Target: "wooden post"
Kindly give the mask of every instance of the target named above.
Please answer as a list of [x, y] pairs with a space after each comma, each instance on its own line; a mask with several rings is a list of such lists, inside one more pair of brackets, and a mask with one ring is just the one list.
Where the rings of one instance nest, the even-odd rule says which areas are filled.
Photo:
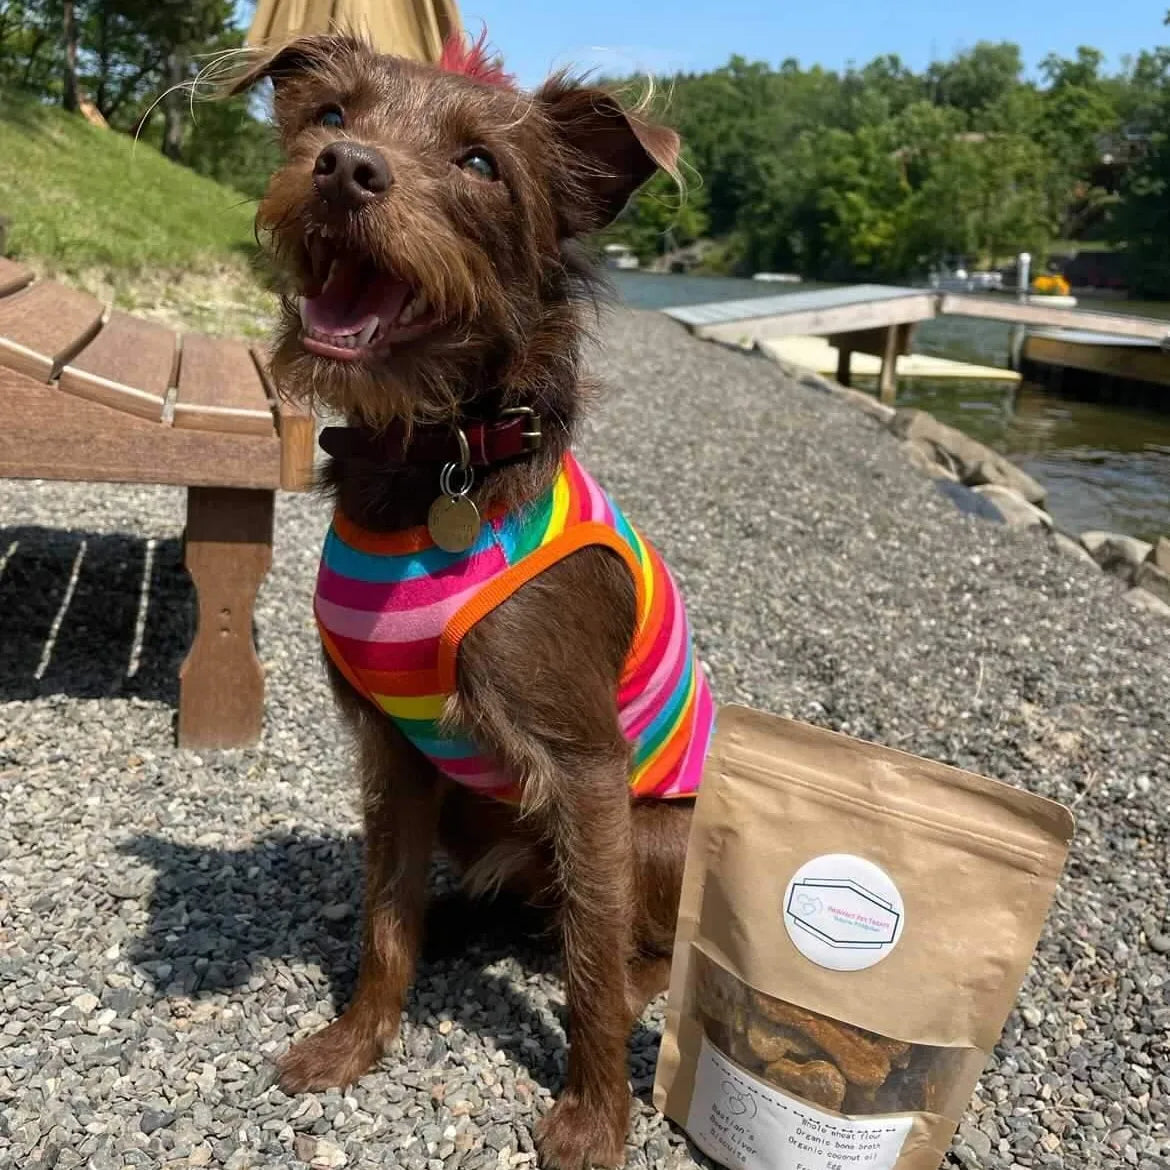
[[893, 404], [896, 398], [897, 378], [896, 362], [900, 349], [900, 330], [896, 324], [886, 327], [882, 356], [882, 361], [879, 378], [879, 397], [883, 403]]
[[851, 374], [850, 368], [852, 351], [841, 343], [838, 347], [838, 361], [836, 379], [839, 384], [846, 387], [850, 386]]
[[178, 732], [179, 746], [190, 748], [221, 748], [247, 746], [259, 739], [263, 720], [264, 673], [255, 651], [253, 632], [253, 606], [258, 589], [271, 564], [274, 496], [273, 490], [194, 487], [188, 489], [185, 564], [195, 584], [198, 600], [198, 623], [195, 639], [181, 669]]

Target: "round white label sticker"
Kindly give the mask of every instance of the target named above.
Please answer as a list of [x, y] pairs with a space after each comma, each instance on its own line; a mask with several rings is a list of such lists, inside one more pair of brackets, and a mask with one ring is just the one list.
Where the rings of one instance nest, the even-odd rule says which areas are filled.
[[899, 942], [904, 922], [904, 907], [900, 893], [890, 877], [876, 865], [860, 857], [847, 854], [827, 854], [812, 859], [799, 868], [787, 886], [783, 907], [783, 920], [793, 944], [808, 959], [825, 968], [842, 971], [860, 970], [873, 966], [887, 956]]

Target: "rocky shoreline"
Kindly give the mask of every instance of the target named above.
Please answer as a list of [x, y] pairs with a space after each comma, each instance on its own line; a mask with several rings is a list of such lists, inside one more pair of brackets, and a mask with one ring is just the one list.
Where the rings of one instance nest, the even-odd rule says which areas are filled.
[[1076, 534], [1063, 531], [1045, 507], [1047, 492], [1041, 484], [997, 452], [923, 410], [894, 408], [863, 392], [848, 388], [819, 374], [784, 362], [763, 346], [753, 344], [745, 348], [780, 366], [786, 375], [802, 385], [825, 392], [864, 411], [897, 438], [910, 464], [937, 481], [941, 490], [962, 512], [1006, 525], [1011, 530], [1035, 530], [1063, 552], [1091, 564], [1118, 578], [1126, 588], [1124, 599], [1137, 608], [1170, 619], [1170, 536], [1163, 536], [1154, 544], [1124, 534], [1091, 530]]

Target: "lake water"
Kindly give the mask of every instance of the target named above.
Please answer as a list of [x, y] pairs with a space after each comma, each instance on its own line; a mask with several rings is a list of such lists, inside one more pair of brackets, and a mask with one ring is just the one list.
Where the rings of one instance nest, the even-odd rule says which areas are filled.
[[[1061, 528], [1071, 532], [1099, 529], [1123, 532], [1149, 540], [1170, 532], [1170, 415], [1072, 401], [1056, 396], [1035, 385], [959, 379], [901, 379], [898, 388], [898, 405], [918, 406], [1004, 453], [1045, 485], [1049, 493], [1048, 505]], [[795, 286], [728, 278], [622, 272], [612, 274], [621, 299], [634, 307], [656, 309], [677, 305], [797, 291]], [[949, 316], [921, 324], [916, 331], [913, 349], [918, 352], [999, 367], [1007, 365], [1010, 326], [1002, 323]], [[1110, 300], [1097, 302], [1082, 298], [1082, 307], [1170, 319], [1170, 305]], [[856, 378], [858, 388], [867, 388], [867, 378]]]

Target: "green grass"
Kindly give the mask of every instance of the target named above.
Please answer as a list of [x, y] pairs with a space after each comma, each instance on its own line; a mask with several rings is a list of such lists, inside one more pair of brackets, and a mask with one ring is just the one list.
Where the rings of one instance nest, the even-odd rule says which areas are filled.
[[10, 253], [36, 257], [62, 271], [81, 271], [96, 267], [131, 271], [157, 265], [178, 269], [205, 268], [245, 256], [254, 249], [252, 226], [254, 207], [239, 194], [166, 159], [150, 145], [134, 143], [128, 135], [96, 128], [61, 110], [10, 98], [6, 93], [0, 121], [0, 213], [11, 217]]
[[274, 302], [253, 275], [251, 263], [256, 251], [252, 222], [256, 206], [239, 193], [164, 158], [155, 148], [118, 132], [91, 127], [83, 118], [5, 92], [0, 99], [0, 214], [9, 220], [7, 253], [50, 276], [61, 276], [124, 307], [179, 324], [219, 332], [262, 333]]

